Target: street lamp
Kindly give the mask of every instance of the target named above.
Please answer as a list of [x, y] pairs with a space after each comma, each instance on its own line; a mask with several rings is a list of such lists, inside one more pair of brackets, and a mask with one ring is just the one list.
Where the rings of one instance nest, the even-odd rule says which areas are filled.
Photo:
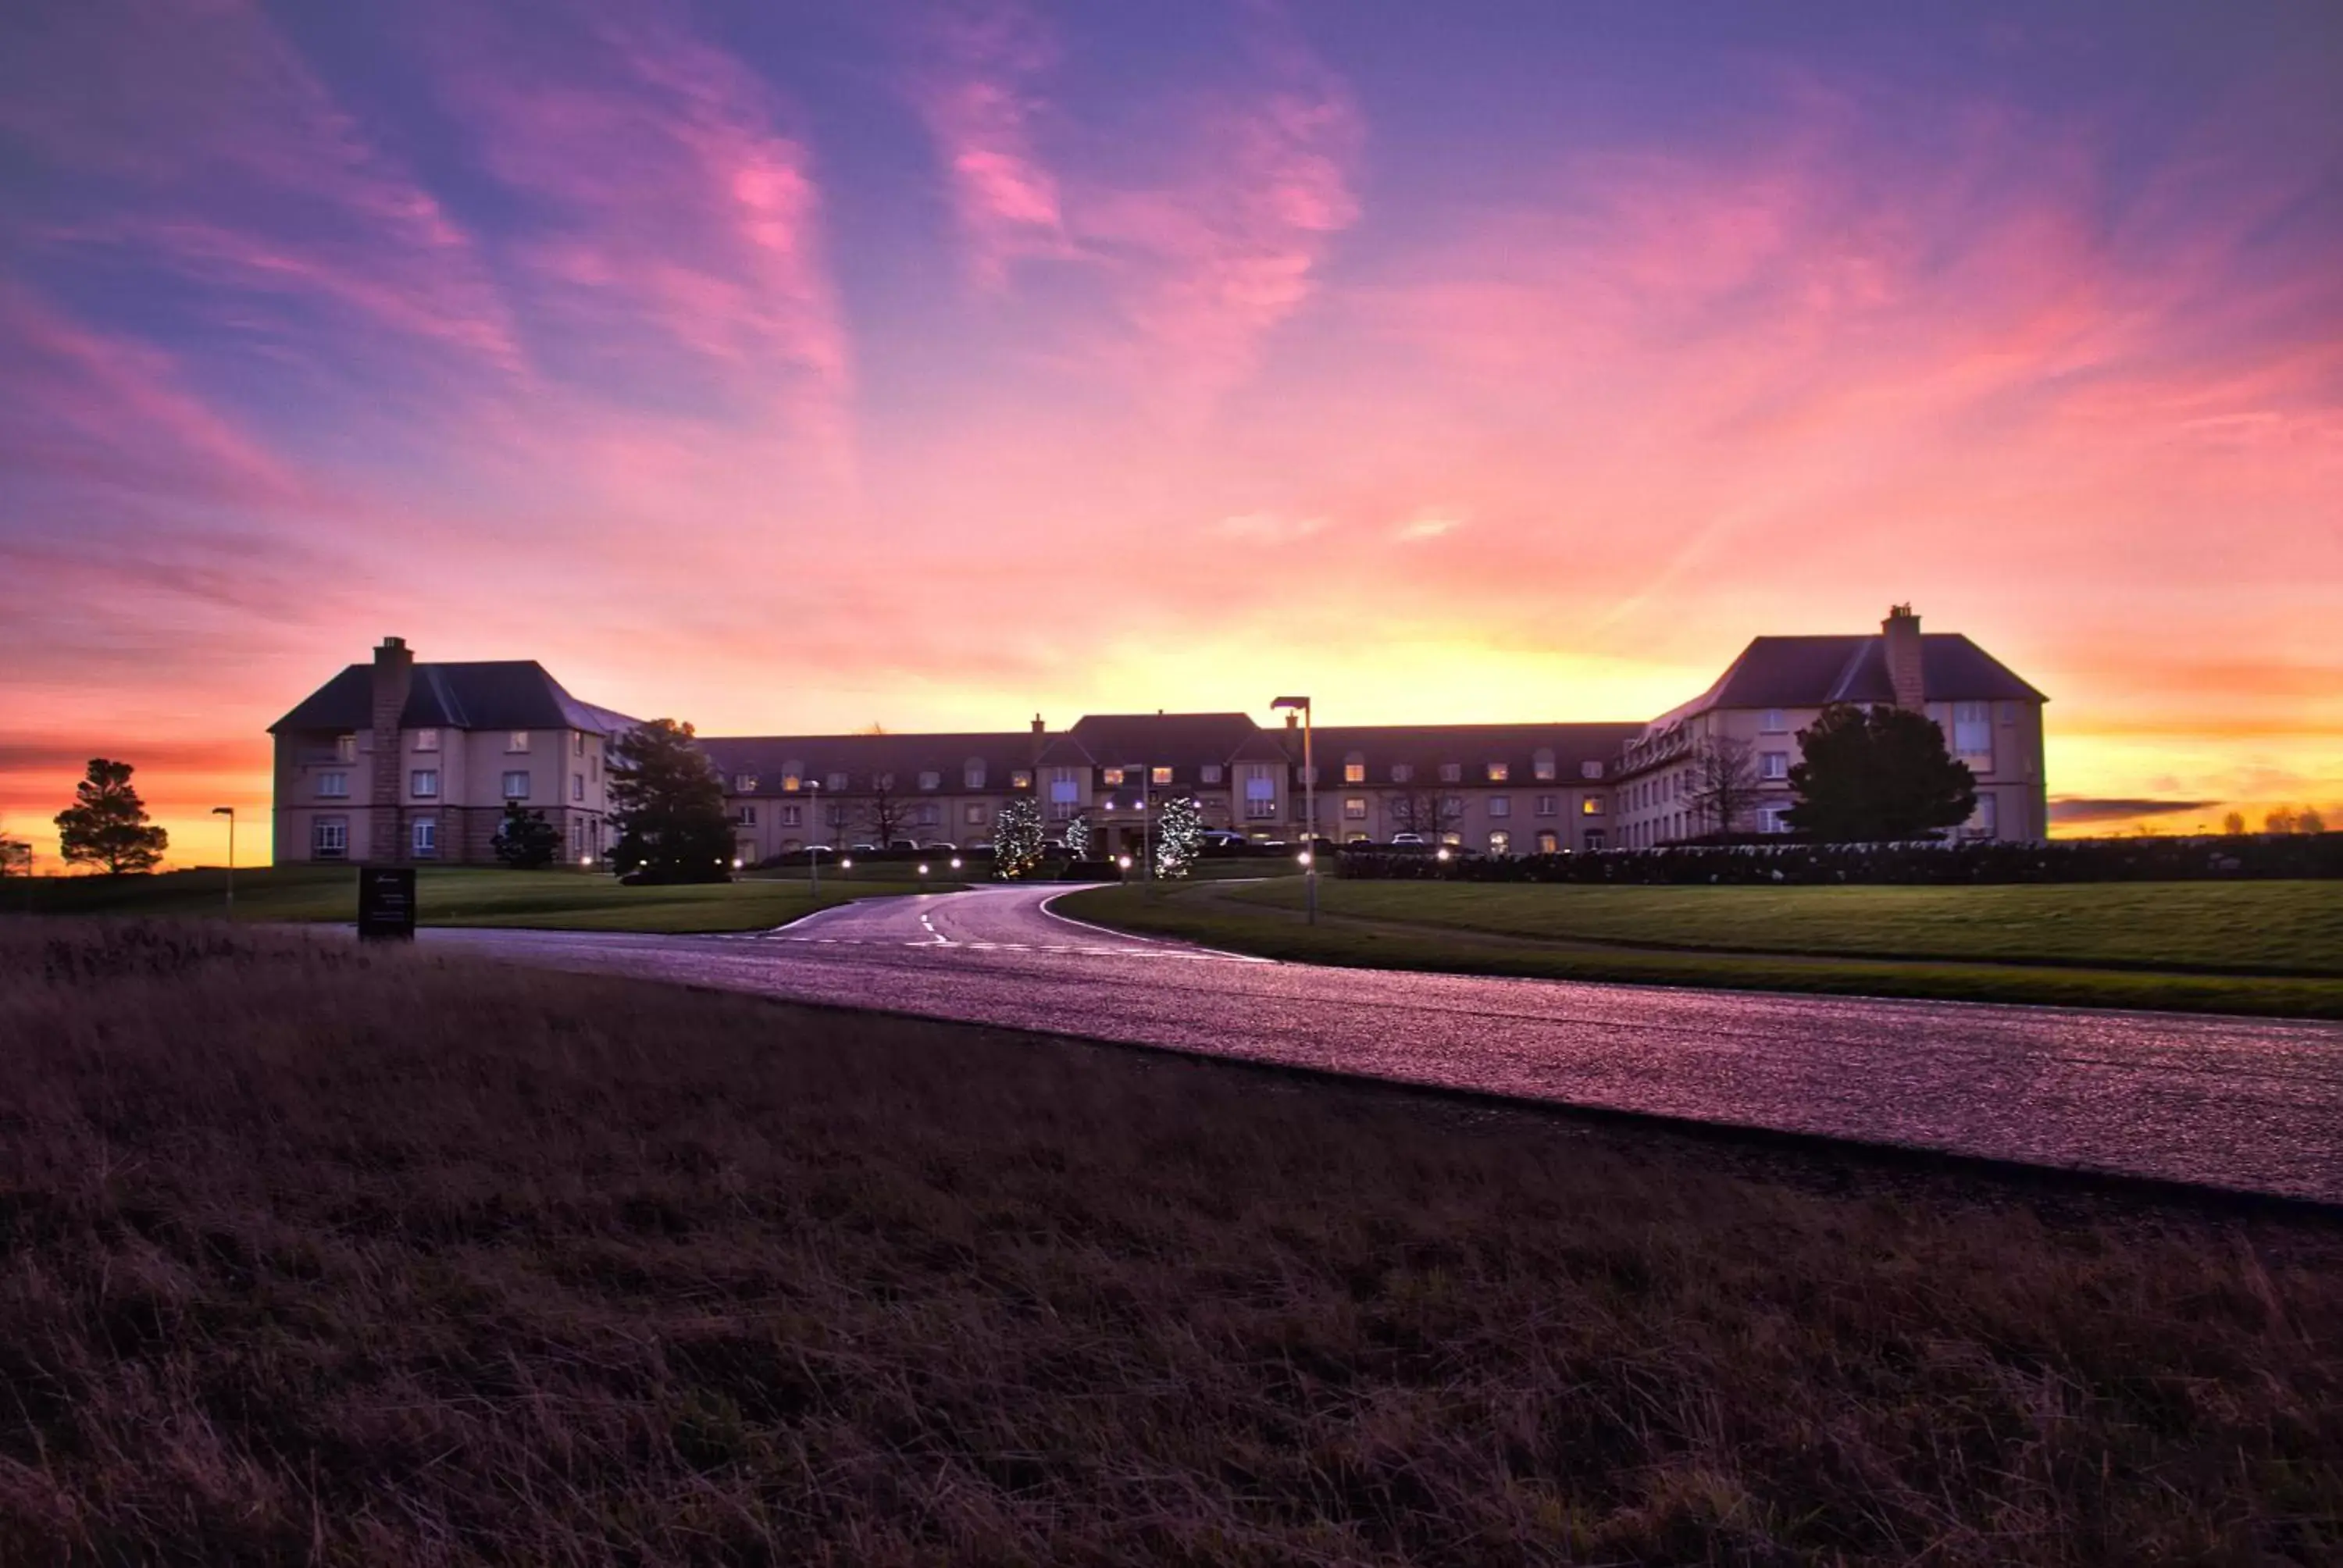
[[[809, 842], [809, 876], [812, 901], [819, 904], [819, 859], [822, 845]], [[804, 783], [813, 797], [813, 812], [815, 833], [809, 835], [809, 840], [817, 837], [823, 824], [819, 793], [820, 783], [820, 779], [807, 779]]]
[[233, 807], [223, 806], [211, 809], [211, 814], [227, 817], [228, 839], [228, 857], [226, 896], [226, 918], [232, 920], [234, 917], [235, 826], [236, 814]]
[[1305, 885], [1307, 923], [1315, 924], [1317, 912], [1317, 873], [1314, 853], [1316, 839], [1314, 804], [1315, 770], [1312, 742], [1312, 701], [1308, 696], [1278, 697], [1272, 704], [1272, 709], [1299, 709], [1302, 717], [1304, 745], [1305, 817], [1308, 850], [1303, 859]]

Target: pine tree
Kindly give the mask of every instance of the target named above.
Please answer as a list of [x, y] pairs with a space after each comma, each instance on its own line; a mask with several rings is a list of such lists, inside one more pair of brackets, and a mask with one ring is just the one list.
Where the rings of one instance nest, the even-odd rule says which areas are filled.
[[1812, 727], [1797, 733], [1804, 759], [1790, 769], [1787, 779], [1797, 799], [1785, 817], [1794, 829], [1819, 840], [1835, 842], [1886, 842], [1917, 839], [1961, 823], [1976, 810], [1975, 779], [1968, 767], [1949, 756], [1941, 728], [1924, 714], [1901, 708], [1834, 704], [1825, 709]]
[[628, 732], [613, 743], [608, 778], [612, 819], [618, 836], [611, 852], [616, 869], [650, 882], [705, 882], [730, 880], [728, 866], [732, 851], [731, 824], [726, 815], [721, 781], [695, 743], [693, 727], [662, 718]]
[[146, 807], [130, 781], [135, 769], [129, 764], [100, 758], [90, 759], [85, 779], [76, 787], [76, 803], [55, 817], [62, 855], [70, 863], [102, 866], [109, 875], [153, 871], [167, 845], [167, 830], [149, 824]]
[[1044, 849], [1042, 824], [1038, 802], [1030, 795], [1017, 795], [1003, 807], [997, 819], [994, 836], [994, 875], [1002, 879], [1012, 879], [1026, 875], [1041, 863]]
[[542, 869], [551, 864], [562, 848], [561, 833], [548, 820], [543, 810], [528, 808], [518, 801], [508, 801], [498, 831], [491, 839], [491, 849], [499, 860], [517, 869]]
[[1203, 825], [1197, 803], [1192, 797], [1177, 796], [1165, 801], [1158, 818], [1154, 853], [1156, 875], [1165, 878], [1185, 877], [1202, 849]]

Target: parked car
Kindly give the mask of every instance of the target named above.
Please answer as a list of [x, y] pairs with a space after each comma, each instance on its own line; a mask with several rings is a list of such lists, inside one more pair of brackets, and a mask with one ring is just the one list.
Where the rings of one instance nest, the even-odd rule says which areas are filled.
[[886, 846], [887, 850], [891, 852], [918, 853], [921, 848], [918, 841], [908, 838], [890, 839]]
[[1401, 832], [1393, 834], [1390, 841], [1391, 847], [1425, 847], [1428, 841], [1423, 834], [1410, 832]]
[[1201, 845], [1206, 853], [1240, 853], [1250, 848], [1252, 842], [1242, 833], [1226, 829], [1208, 829], [1202, 835]]
[[921, 851], [930, 854], [950, 855], [959, 854], [960, 847], [956, 844], [945, 841], [930, 841], [918, 846]]
[[849, 848], [849, 853], [873, 854], [880, 852], [878, 845], [871, 843], [853, 843]]

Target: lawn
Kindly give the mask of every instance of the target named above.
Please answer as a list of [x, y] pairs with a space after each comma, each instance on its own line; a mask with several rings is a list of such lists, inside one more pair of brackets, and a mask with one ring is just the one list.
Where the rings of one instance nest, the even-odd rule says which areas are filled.
[[[770, 929], [820, 908], [857, 899], [962, 887], [957, 880], [920, 883], [904, 869], [880, 878], [824, 874], [818, 906], [805, 879], [749, 877], [731, 883], [670, 887], [627, 887], [609, 876], [565, 869], [524, 872], [497, 869], [422, 868], [417, 878], [418, 919], [421, 924], [678, 932]], [[216, 869], [142, 877], [39, 879], [32, 884], [30, 908], [39, 913], [215, 918], [224, 913], [225, 874]], [[236, 918], [242, 922], [354, 921], [356, 871], [349, 868], [292, 866], [238, 872], [236, 880]], [[0, 891], [0, 912], [23, 909], [27, 888], [20, 881]]]
[[513, 971], [438, 953], [206, 924], [0, 921], [0, 1561], [1298, 1563], [2334, 1562], [2343, 1552], [2343, 1228], [2331, 1214], [2183, 1205], [2081, 1186], [1506, 1111], [1189, 1059], [599, 979]]
[[1094, 890], [1075, 894], [1057, 907], [1084, 920], [1296, 961], [1539, 978], [1921, 998], [2343, 1019], [2343, 884], [2329, 882], [2191, 883], [1944, 888], [1628, 888], [1322, 880], [1319, 925], [1302, 922], [1303, 888], [1292, 883]]

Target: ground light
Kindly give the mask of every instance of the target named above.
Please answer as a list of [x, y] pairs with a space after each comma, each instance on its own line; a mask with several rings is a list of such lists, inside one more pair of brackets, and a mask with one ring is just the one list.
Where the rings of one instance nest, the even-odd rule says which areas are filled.
[[226, 899], [226, 917], [232, 920], [234, 917], [235, 829], [236, 816], [234, 807], [223, 806], [211, 809], [211, 814], [226, 816], [227, 819], [228, 845]]

